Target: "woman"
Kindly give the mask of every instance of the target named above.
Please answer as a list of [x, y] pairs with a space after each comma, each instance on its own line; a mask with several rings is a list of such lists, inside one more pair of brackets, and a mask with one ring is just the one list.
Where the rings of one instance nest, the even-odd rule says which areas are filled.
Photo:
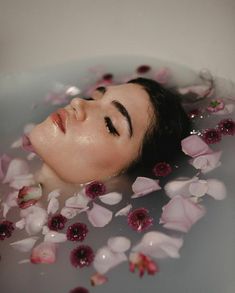
[[191, 124], [180, 103], [179, 96], [164, 88], [158, 82], [145, 78], [136, 78], [125, 84], [97, 88], [89, 99], [74, 98], [69, 105], [58, 110], [33, 129], [29, 136], [35, 151], [44, 161], [44, 169], [49, 170], [50, 177], [57, 178], [65, 182], [76, 184], [80, 184], [96, 180], [105, 180], [126, 171], [142, 167], [150, 168], [158, 161], [168, 161], [173, 159], [180, 149], [180, 141], [189, 134]]

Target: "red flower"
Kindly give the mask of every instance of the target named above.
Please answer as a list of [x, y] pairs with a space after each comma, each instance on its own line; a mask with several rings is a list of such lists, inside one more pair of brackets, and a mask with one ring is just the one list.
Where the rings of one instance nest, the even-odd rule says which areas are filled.
[[152, 219], [149, 215], [149, 211], [147, 209], [143, 208], [139, 208], [133, 211], [128, 214], [128, 225], [134, 230], [138, 232], [145, 230], [151, 226], [153, 222], [153, 217]]
[[221, 120], [218, 125], [219, 130], [220, 130], [223, 135], [234, 135], [235, 133], [235, 122], [231, 119], [223, 119], [225, 120]]
[[96, 181], [92, 182], [85, 187], [85, 191], [86, 195], [92, 199], [96, 198], [98, 196], [105, 194], [106, 190], [105, 185], [101, 182]]
[[149, 275], [153, 275], [158, 272], [159, 272], [159, 269], [157, 265], [154, 261], [151, 260], [151, 258], [141, 253], [131, 253], [130, 258], [129, 267], [130, 271], [134, 273], [136, 268], [138, 271], [139, 269], [139, 275], [141, 278], [144, 274], [146, 270]]
[[137, 73], [142, 74], [144, 74], [150, 71], [151, 69], [151, 67], [147, 65], [142, 65], [140, 66], [136, 69]]
[[89, 293], [89, 292], [86, 288], [82, 287], [78, 287], [73, 289], [68, 293]]
[[64, 228], [65, 224], [67, 221], [67, 220], [63, 215], [59, 214], [53, 216], [49, 219], [48, 223], [48, 226], [50, 230], [56, 231], [61, 230]]
[[153, 169], [153, 174], [154, 172], [155, 176], [163, 176], [161, 177], [169, 175], [172, 171], [172, 167], [168, 163], [164, 162], [160, 162], [156, 164]]
[[12, 233], [14, 229], [13, 223], [9, 221], [5, 220], [0, 223], [0, 240], [5, 240], [3, 239], [11, 237]]
[[85, 266], [89, 266], [93, 261], [94, 259], [94, 255], [93, 251], [91, 247], [86, 245], [81, 245], [79, 246], [73, 250], [72, 251], [70, 255], [70, 260], [73, 266], [75, 267], [79, 266], [81, 268]]
[[221, 141], [221, 133], [219, 129], [208, 129], [203, 131], [202, 136], [203, 140], [208, 144], [212, 144], [217, 143], [220, 141]]
[[87, 226], [85, 224], [81, 223], [75, 223], [68, 227], [66, 235], [67, 235], [67, 239], [71, 241], [83, 241], [85, 238], [88, 232]]

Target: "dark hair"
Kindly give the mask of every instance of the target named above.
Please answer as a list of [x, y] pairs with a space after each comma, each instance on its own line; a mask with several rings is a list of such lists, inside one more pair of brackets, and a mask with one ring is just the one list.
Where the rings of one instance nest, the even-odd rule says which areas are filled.
[[191, 127], [191, 121], [181, 105], [180, 95], [170, 90], [165, 88], [157, 82], [153, 80], [145, 78], [137, 78], [129, 81], [127, 83], [137, 84], [143, 87], [144, 90], [148, 93], [155, 115], [154, 120], [150, 128], [145, 135], [140, 155], [135, 162], [130, 165], [127, 171], [132, 171], [138, 167], [149, 170], [159, 161], [171, 162], [181, 153], [181, 140], [190, 134]]

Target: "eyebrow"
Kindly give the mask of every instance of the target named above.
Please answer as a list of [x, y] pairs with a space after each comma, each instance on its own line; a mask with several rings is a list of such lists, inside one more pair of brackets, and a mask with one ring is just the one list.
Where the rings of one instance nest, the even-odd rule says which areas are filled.
[[[127, 110], [119, 101], [115, 100], [114, 100], [111, 102], [119, 112], [123, 115], [127, 122], [129, 131], [129, 136], [132, 137], [133, 133], [133, 128], [131, 118]], [[99, 86], [101, 87], [97, 87], [96, 90], [103, 94], [105, 94], [107, 92], [107, 88], [103, 86]]]

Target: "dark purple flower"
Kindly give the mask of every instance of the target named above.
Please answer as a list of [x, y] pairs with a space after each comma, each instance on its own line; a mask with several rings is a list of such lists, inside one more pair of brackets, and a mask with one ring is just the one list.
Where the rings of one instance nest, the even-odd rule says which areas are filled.
[[85, 266], [89, 266], [93, 261], [94, 259], [94, 255], [93, 251], [91, 247], [86, 245], [81, 245], [71, 251], [70, 258], [70, 260], [73, 266], [75, 267], [79, 266], [81, 268]]
[[164, 162], [160, 162], [156, 164], [153, 169], [153, 174], [154, 172], [155, 176], [159, 176], [163, 177], [168, 175], [172, 172], [172, 168], [169, 163]]
[[207, 129], [202, 132], [202, 137], [204, 141], [208, 144], [212, 144], [217, 143], [220, 141], [221, 141], [221, 133], [219, 129]]
[[86, 195], [92, 199], [96, 198], [98, 196], [105, 194], [106, 190], [105, 186], [102, 182], [94, 181], [92, 182], [85, 187], [85, 191]]
[[149, 215], [149, 211], [145, 208], [139, 208], [133, 211], [128, 214], [128, 225], [134, 230], [138, 232], [145, 230], [151, 226], [153, 222], [153, 217], [152, 219]]
[[201, 115], [201, 111], [198, 109], [194, 109], [192, 110], [188, 113], [188, 117], [192, 119], [200, 116]]
[[9, 221], [5, 220], [0, 223], [0, 240], [5, 240], [3, 239], [11, 237], [12, 233], [14, 229], [13, 223]]
[[231, 119], [224, 119], [219, 122], [218, 127], [220, 131], [223, 135], [234, 135], [235, 133], [235, 122]]
[[71, 241], [83, 241], [85, 238], [88, 232], [88, 229], [86, 225], [82, 223], [74, 223], [68, 227], [66, 235], [67, 235], [67, 239]]
[[148, 65], [142, 65], [140, 66], [136, 69], [137, 73], [142, 74], [144, 74], [151, 70], [151, 67]]
[[86, 288], [82, 287], [78, 287], [73, 289], [68, 293], [89, 293], [89, 292]]
[[107, 73], [103, 75], [102, 79], [106, 81], [112, 81], [113, 77], [114, 76], [110, 73]]
[[67, 221], [67, 219], [63, 216], [64, 215], [58, 214], [53, 216], [49, 219], [48, 224], [48, 226], [50, 230], [59, 231], [57, 230], [62, 230], [64, 228], [65, 224]]

